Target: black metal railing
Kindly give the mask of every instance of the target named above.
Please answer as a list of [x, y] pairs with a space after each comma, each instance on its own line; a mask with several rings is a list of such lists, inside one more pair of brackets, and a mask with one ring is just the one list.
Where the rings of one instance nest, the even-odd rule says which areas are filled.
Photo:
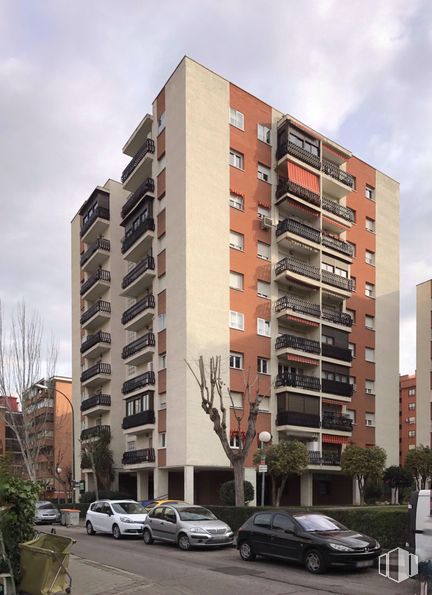
[[293, 335], [287, 334], [283, 334], [276, 338], [275, 347], [276, 350], [286, 348], [290, 348], [310, 353], [316, 354], [320, 354], [321, 350], [320, 342], [313, 340], [304, 338]]
[[149, 294], [126, 310], [123, 314], [121, 319], [122, 325], [127, 323], [134, 318], [139, 314], [144, 311], [151, 308], [155, 308], [155, 299], [153, 295]]
[[355, 219], [354, 212], [350, 208], [340, 205], [337, 202], [327, 198], [328, 197], [322, 197], [322, 208], [354, 224]]
[[89, 397], [85, 399], [81, 402], [80, 411], [86, 411], [94, 407], [99, 406], [111, 406], [111, 396], [107, 394], [97, 394]]
[[131, 194], [123, 206], [121, 212], [121, 217], [124, 219], [128, 214], [139, 202], [144, 195], [150, 192], [153, 193], [155, 188], [155, 184], [153, 178], [149, 177], [140, 185], [136, 191]]
[[93, 438], [98, 438], [104, 435], [111, 433], [109, 425], [98, 425], [82, 430], [80, 436], [81, 440], [85, 440]]
[[122, 390], [122, 394], [127, 394], [134, 391], [138, 389], [146, 386], [155, 384], [155, 373], [152, 371], [148, 371], [135, 377], [123, 383]]
[[341, 182], [351, 188], [354, 188], [355, 181], [353, 176], [346, 172], [340, 169], [337, 165], [330, 161], [323, 159], [322, 162], [321, 169], [324, 173], [337, 180]]
[[296, 297], [291, 295], [285, 295], [278, 299], [275, 304], [275, 311], [278, 312], [288, 309], [305, 314], [316, 317], [320, 317], [321, 313], [319, 305]]
[[80, 265], [83, 266], [97, 250], [102, 250], [106, 252], [110, 252], [110, 240], [103, 238], [97, 238], [87, 249], [81, 256], [80, 261]]
[[292, 194], [316, 206], [320, 206], [321, 200], [319, 194], [315, 193], [292, 181], [287, 179], [279, 179], [276, 192], [276, 196], [277, 200], [286, 194]]
[[123, 452], [122, 463], [124, 465], [130, 465], [137, 464], [145, 462], [155, 462], [155, 450], [152, 448], [144, 448], [146, 449], [141, 449]]
[[108, 208], [97, 206], [93, 211], [86, 221], [86, 222], [81, 225], [80, 233], [80, 237], [83, 237], [85, 234], [95, 221], [98, 218], [104, 219], [108, 221], [110, 220], [110, 212]]
[[276, 388], [283, 386], [287, 386], [291, 387], [300, 388], [307, 390], [320, 391], [321, 387], [320, 379], [318, 378], [306, 375], [301, 375], [289, 373], [276, 376], [275, 385]]
[[122, 429], [127, 429], [148, 424], [155, 424], [155, 415], [154, 410], [147, 410], [135, 414], [124, 417], [122, 423]]
[[322, 354], [324, 357], [328, 357], [348, 362], [352, 362], [352, 353], [350, 349], [340, 347], [325, 343], [322, 343]]
[[83, 313], [80, 319], [80, 323], [83, 324], [87, 322], [90, 319], [97, 313], [101, 311], [102, 312], [111, 313], [111, 306], [110, 302], [99, 300], [89, 308]]
[[337, 287], [346, 291], [353, 291], [353, 281], [350, 279], [333, 273], [322, 269], [322, 282]]
[[323, 411], [321, 424], [323, 429], [328, 429], [340, 431], [352, 432], [352, 419], [345, 415], [337, 414], [330, 412], [325, 412]]
[[341, 382], [322, 378], [322, 392], [341, 396], [352, 397], [353, 393], [353, 385], [347, 382]]
[[291, 411], [278, 411], [276, 419], [276, 426], [291, 425], [308, 427], [319, 428], [320, 426], [320, 418], [319, 414], [309, 414]]
[[309, 460], [311, 465], [320, 465], [339, 466], [341, 462], [340, 458], [340, 454], [336, 452], [329, 452], [323, 451], [323, 454], [319, 451], [309, 451]]
[[333, 237], [329, 235], [323, 233], [321, 240], [322, 245], [332, 249], [343, 253], [351, 257], [355, 256], [354, 255], [354, 247], [350, 244], [339, 239]]
[[135, 340], [124, 347], [122, 351], [122, 359], [126, 359], [138, 352], [146, 348], [146, 347], [150, 347], [155, 346], [155, 335], [151, 332], [150, 332]]
[[137, 265], [123, 278], [122, 283], [122, 289], [126, 288], [142, 275], [146, 270], [155, 270], [155, 259], [151, 256], [147, 256], [146, 258], [137, 263]]
[[280, 261], [276, 265], [275, 270], [275, 274], [278, 275], [283, 272], [287, 270], [305, 276], [309, 277], [313, 279], [320, 280], [320, 269], [317, 267], [309, 264], [297, 259], [290, 257], [286, 257]]
[[84, 382], [100, 374], [111, 375], [111, 365], [107, 363], [100, 362], [85, 370], [82, 373], [80, 379], [81, 382]]
[[111, 333], [100, 331], [94, 335], [89, 336], [81, 345], [80, 352], [83, 353], [92, 347], [99, 343], [111, 344]]
[[277, 149], [276, 156], [277, 160], [283, 158], [286, 154], [290, 154], [299, 159], [318, 169], [321, 167], [321, 163], [319, 157], [314, 155], [301, 147], [290, 141], [279, 144]]
[[110, 282], [111, 278], [110, 275], [110, 271], [108, 271], [103, 269], [99, 269], [89, 277], [81, 286], [80, 291], [80, 295], [83, 295], [93, 286], [100, 280]]
[[155, 226], [154, 219], [149, 217], [150, 218], [145, 219], [142, 223], [129, 234], [122, 238], [122, 245], [121, 249], [122, 255], [140, 238], [148, 231], [155, 231]]
[[276, 230], [276, 235], [277, 237], [281, 235], [286, 232], [290, 232], [316, 243], [320, 243], [321, 238], [321, 234], [319, 230], [317, 230], [294, 219], [288, 218], [282, 221], [277, 225]]
[[322, 314], [322, 318], [341, 325], [351, 327], [353, 323], [353, 319], [349, 314], [341, 312], [336, 312], [331, 310], [327, 310], [323, 309]]
[[142, 146], [134, 156], [124, 170], [121, 176], [121, 182], [124, 183], [126, 179], [130, 176], [140, 162], [147, 153], [155, 153], [155, 144], [153, 140], [149, 138], [147, 138]]

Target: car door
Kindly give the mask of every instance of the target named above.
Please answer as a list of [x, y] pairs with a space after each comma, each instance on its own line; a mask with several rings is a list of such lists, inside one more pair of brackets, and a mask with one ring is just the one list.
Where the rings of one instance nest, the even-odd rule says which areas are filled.
[[152, 532], [153, 537], [157, 539], [164, 539], [163, 532], [163, 526], [164, 520], [163, 522], [164, 508], [162, 507], [156, 507], [149, 513], [148, 518], [148, 522]]
[[101, 512], [103, 503], [99, 502], [96, 502], [91, 505], [91, 509], [89, 509], [88, 514], [88, 519], [92, 524], [94, 530], [98, 531], [102, 531], [101, 516]]
[[288, 559], [295, 560], [299, 559], [301, 547], [301, 540], [296, 534], [296, 526], [293, 520], [288, 514], [276, 513], [273, 517], [272, 523], [271, 546], [271, 551], [272, 555]]
[[161, 530], [161, 534], [163, 538], [169, 541], [176, 542], [177, 538], [177, 531], [178, 521], [176, 512], [173, 508], [169, 507], [165, 507], [163, 511], [163, 517], [160, 524]]
[[271, 554], [271, 531], [272, 513], [268, 512], [263, 512], [255, 515], [252, 526], [250, 528], [250, 537], [254, 551], [258, 554]]
[[101, 530], [110, 534], [112, 530], [112, 518], [111, 520], [112, 513], [110, 505], [106, 502], [103, 502], [101, 507], [100, 518]]

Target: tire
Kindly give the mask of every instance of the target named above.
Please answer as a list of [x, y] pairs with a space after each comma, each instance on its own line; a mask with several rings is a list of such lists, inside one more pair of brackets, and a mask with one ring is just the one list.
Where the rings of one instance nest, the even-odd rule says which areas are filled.
[[144, 529], [143, 536], [143, 540], [146, 545], [150, 545], [154, 543], [154, 540], [149, 529]]
[[114, 524], [112, 528], [112, 532], [114, 539], [121, 539], [122, 535], [120, 530], [117, 524]]
[[181, 533], [179, 536], [178, 541], [178, 545], [181, 550], [186, 551], [190, 550], [191, 546], [191, 545], [190, 541], [188, 537], [185, 533]]
[[253, 549], [252, 545], [249, 541], [245, 540], [240, 543], [239, 548], [239, 553], [241, 558], [245, 561], [253, 561], [256, 559], [256, 555]]
[[327, 563], [322, 553], [317, 549], [309, 549], [306, 553], [304, 559], [304, 563], [306, 570], [313, 574], [320, 574], [324, 573], [327, 569]]
[[95, 531], [93, 527], [91, 522], [89, 521], [87, 521], [86, 526], [87, 534], [90, 535], [95, 535], [96, 532]]

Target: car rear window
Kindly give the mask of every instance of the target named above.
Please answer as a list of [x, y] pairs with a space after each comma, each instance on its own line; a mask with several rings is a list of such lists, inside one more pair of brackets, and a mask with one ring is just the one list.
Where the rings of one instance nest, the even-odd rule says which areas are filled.
[[272, 516], [271, 513], [260, 513], [255, 516], [254, 521], [254, 525], [270, 528], [271, 524], [271, 520]]
[[40, 510], [55, 510], [53, 505], [50, 503], [45, 503], [37, 505], [37, 508]]

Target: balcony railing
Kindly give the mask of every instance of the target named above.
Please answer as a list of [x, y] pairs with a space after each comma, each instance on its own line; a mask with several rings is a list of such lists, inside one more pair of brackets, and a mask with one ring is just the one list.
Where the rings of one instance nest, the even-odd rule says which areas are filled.
[[111, 344], [111, 333], [100, 331], [94, 335], [89, 336], [81, 345], [80, 352], [83, 353], [92, 347], [99, 343]]
[[352, 317], [349, 314], [341, 312], [337, 312], [330, 310], [325, 310], [323, 309], [322, 313], [322, 317], [324, 320], [328, 320], [341, 325], [351, 327], [353, 323]]
[[147, 347], [155, 346], [155, 336], [151, 331], [143, 336], [135, 340], [124, 347], [122, 351], [122, 359], [126, 359], [136, 353]]
[[353, 385], [349, 383], [345, 382], [341, 382], [322, 378], [322, 392], [333, 394], [340, 396], [352, 397], [353, 393]]
[[354, 213], [350, 208], [340, 205], [337, 202], [327, 198], [328, 197], [322, 197], [322, 208], [352, 223], [354, 223], [355, 218]]
[[124, 170], [121, 176], [121, 182], [124, 183], [147, 153], [155, 153], [155, 142], [151, 139], [147, 138], [143, 145], [131, 160]]
[[304, 262], [291, 257], [286, 257], [280, 261], [276, 265], [275, 270], [275, 274], [278, 275], [283, 272], [287, 270], [294, 272], [294, 273], [309, 277], [313, 279], [320, 280], [320, 270], [319, 268]]
[[305, 314], [316, 317], [320, 317], [321, 314], [319, 305], [302, 299], [294, 296], [287, 295], [283, 296], [276, 301], [275, 307], [275, 311], [278, 312], [288, 309]]
[[85, 382], [91, 378], [100, 374], [111, 375], [111, 365], [107, 363], [100, 362], [82, 372], [81, 376], [80, 378], [81, 382]]
[[98, 438], [102, 436], [110, 433], [110, 425], [97, 425], [92, 427], [85, 429], [81, 431], [81, 440], [85, 440], [93, 438]]
[[322, 343], [322, 356], [337, 359], [348, 362], [352, 362], [352, 354], [351, 350], [332, 345], [326, 343]]
[[139, 202], [144, 195], [150, 192], [154, 192], [155, 186], [153, 178], [147, 178], [138, 188], [137, 190], [130, 195], [128, 199], [123, 206], [121, 212], [121, 217], [124, 219], [128, 214]]
[[329, 235], [326, 235], [323, 233], [321, 241], [322, 245], [332, 249], [343, 253], [351, 257], [355, 256], [354, 255], [354, 249], [352, 245], [348, 243], [333, 237]]
[[80, 323], [83, 324], [95, 315], [98, 311], [109, 313], [111, 312], [111, 306], [110, 302], [99, 300], [95, 303], [88, 309], [83, 313], [80, 319]]
[[102, 250], [106, 252], [110, 252], [110, 240], [103, 238], [97, 238], [87, 249], [81, 256], [80, 261], [81, 266], [83, 266], [97, 250]]
[[347, 416], [342, 415], [338, 414], [330, 413], [323, 412], [322, 419], [322, 428], [327, 429], [342, 431], [352, 432], [352, 419]]
[[122, 255], [141, 237], [148, 231], [155, 231], [155, 226], [154, 219], [150, 217], [146, 219], [135, 229], [130, 234], [125, 236], [122, 240], [122, 245], [121, 249]]
[[352, 279], [349, 279], [325, 270], [322, 270], [322, 282], [339, 288], [343, 290], [353, 292], [353, 283]]
[[340, 458], [340, 454], [336, 452], [329, 452], [323, 451], [323, 454], [319, 451], [309, 451], [309, 460], [311, 465], [321, 465], [340, 466], [341, 462]]
[[111, 396], [107, 394], [97, 394], [89, 397], [85, 399], [81, 402], [80, 411], [86, 411], [94, 407], [99, 406], [111, 406]]
[[282, 221], [277, 225], [276, 230], [276, 235], [277, 237], [281, 235], [286, 232], [290, 232], [316, 243], [320, 243], [321, 237], [320, 231], [315, 229], [300, 222], [296, 220], [288, 218]]
[[155, 261], [152, 256], [148, 256], [142, 260], [123, 278], [122, 285], [122, 289], [126, 288], [130, 285], [137, 279], [146, 271], [155, 269]]
[[149, 294], [126, 310], [123, 314], [121, 319], [122, 325], [127, 323], [134, 318], [139, 314], [144, 311], [151, 308], [155, 308], [155, 300], [154, 296]]
[[151, 424], [155, 424], [155, 415], [154, 410], [146, 410], [133, 415], [127, 416], [123, 418], [122, 425], [122, 429], [127, 429], [144, 425]]
[[342, 170], [336, 165], [330, 161], [323, 159], [321, 169], [324, 173], [337, 180], [341, 182], [350, 188], [354, 188], [354, 177], [346, 172]]
[[277, 199], [287, 193], [292, 194], [316, 206], [320, 206], [321, 200], [319, 194], [315, 193], [292, 181], [287, 179], [280, 179], [277, 186], [276, 195]]
[[287, 334], [284, 334], [277, 337], [275, 344], [275, 350], [286, 348], [290, 348], [303, 351], [310, 353], [316, 354], [320, 354], [321, 350], [320, 342], [313, 340], [307, 339], [305, 338]]
[[155, 450], [152, 448], [144, 448], [146, 449], [141, 449], [123, 452], [122, 463], [124, 465], [129, 465], [142, 463], [147, 462], [155, 462]]
[[138, 389], [146, 386], [155, 384], [155, 373], [151, 371], [148, 371], [131, 379], [123, 383], [122, 390], [122, 394], [127, 394], [134, 391]]
[[300, 375], [289, 373], [284, 374], [276, 376], [275, 387], [277, 388], [282, 386], [286, 386], [299, 388], [307, 390], [320, 391], [321, 387], [320, 379], [318, 378], [306, 375]]
[[82, 224], [80, 231], [80, 237], [83, 237], [88, 230], [97, 218], [104, 219], [108, 221], [110, 220], [110, 214], [109, 209], [105, 208], [106, 207], [97, 206], [92, 213], [88, 218], [86, 222]]
[[276, 158], [280, 159], [286, 155], [286, 154], [290, 154], [299, 159], [320, 170], [321, 164], [320, 159], [316, 156], [295, 144], [295, 143], [288, 141], [279, 145], [277, 149]]
[[80, 295], [84, 295], [88, 290], [100, 280], [110, 282], [111, 278], [110, 275], [110, 271], [105, 270], [99, 269], [89, 277], [81, 286], [80, 291]]
[[308, 427], [319, 428], [320, 426], [320, 416], [317, 414], [309, 414], [291, 411], [278, 411], [276, 419], [276, 426], [291, 425]]

